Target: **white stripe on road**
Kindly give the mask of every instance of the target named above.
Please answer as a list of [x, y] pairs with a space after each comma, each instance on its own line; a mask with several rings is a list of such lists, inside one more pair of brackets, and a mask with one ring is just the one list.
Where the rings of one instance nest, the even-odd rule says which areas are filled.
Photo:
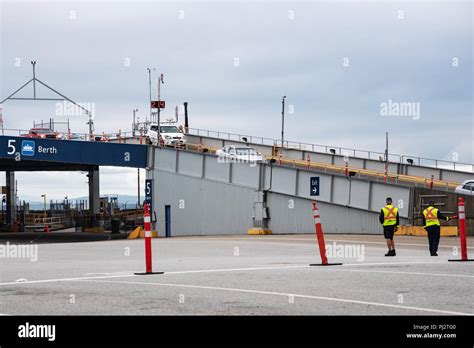
[[333, 268], [330, 270], [338, 272], [352, 272], [373, 273], [395, 274], [408, 275], [415, 275], [436, 276], [456, 277], [467, 278], [474, 278], [474, 275], [453, 274], [449, 273], [450, 274], [442, 273], [438, 273], [416, 272], [411, 272], [389, 271], [385, 271], [369, 270], [353, 269], [349, 269]]
[[418, 307], [389, 304], [383, 303], [364, 301], [328, 297], [297, 294], [267, 291], [234, 288], [215, 287], [181, 284], [159, 283], [140, 282], [122, 281], [112, 281], [84, 280], [87, 281], [91, 281], [107, 283], [127, 284], [136, 285], [147, 285], [158, 286], [173, 287], [188, 288], [208, 290], [224, 291], [246, 293], [266, 295], [283, 296], [287, 297], [292, 296], [295, 298], [300, 298], [320, 300], [326, 301], [341, 302], [355, 304], [367, 305], [408, 310], [421, 311], [435, 313], [455, 315], [473, 315], [472, 313], [458, 312]]
[[[214, 237], [205, 237], [201, 239], [194, 237], [184, 237], [164, 238], [159, 240], [158, 242], [195, 242], [218, 241], [242, 241], [258, 243], [270, 243], [273, 241], [283, 241], [304, 242], [308, 242], [315, 241], [315, 239], [309, 237], [300, 239], [296, 238], [283, 238], [279, 237], [275, 238], [267, 236], [263, 236], [260, 238], [257, 236], [247, 237], [249, 236], [242, 236], [245, 238], [229, 237], [218, 238]], [[386, 248], [386, 242], [365, 241], [357, 240], [347, 240], [331, 239], [331, 236], [325, 235], [326, 243], [333, 242], [339, 242], [351, 244], [373, 244], [382, 245]], [[397, 242], [396, 245], [403, 246], [413, 246], [424, 247], [429, 248], [427, 243], [409, 243]], [[460, 247], [457, 245], [446, 245], [440, 244], [438, 248], [449, 248]], [[474, 250], [474, 247], [468, 247], [466, 248]]]
[[[70, 278], [47, 279], [41, 280], [35, 280], [20, 282], [15, 281], [11, 282], [0, 283], [0, 286], [5, 285], [18, 285], [31, 284], [46, 283], [66, 281], [86, 280], [103, 279], [117, 278], [126, 277], [132, 277], [139, 276], [132, 273], [122, 274], [103, 276], [76, 277]], [[282, 269], [295, 268], [299, 268], [310, 267], [307, 265], [297, 265], [295, 266], [273, 267], [266, 267], [244, 268], [222, 269], [198, 270], [185, 271], [165, 272], [165, 274], [175, 274], [198, 273], [223, 272], [245, 271], [262, 270]], [[144, 272], [142, 270], [136, 272]]]
[[[307, 264], [300, 265], [261, 267], [231, 268], [223, 269], [207, 269], [199, 270], [177, 271], [165, 272], [166, 275], [175, 274], [205, 273], [222, 272], [255, 271], [262, 270], [279, 270], [303, 268], [321, 269], [321, 268], [329, 270], [336, 269], [330, 266], [319, 268], [310, 266]], [[109, 279], [127, 277], [135, 277], [134, 272], [127, 273], [123, 272], [102, 273], [111, 275], [94, 276], [50, 279], [36, 280], [29, 280], [22, 282], [16, 282], [18, 281], [0, 283], [0, 286], [5, 285], [18, 285], [31, 284], [48, 283], [66, 281], [86, 280], [103, 279]], [[374, 263], [361, 263], [345, 264], [341, 267], [360, 266], [383, 265], [429, 264], [443, 264], [443, 262], [423, 262], [396, 262]], [[144, 272], [142, 270], [135, 272]], [[86, 273], [87, 275], [92, 273]]]

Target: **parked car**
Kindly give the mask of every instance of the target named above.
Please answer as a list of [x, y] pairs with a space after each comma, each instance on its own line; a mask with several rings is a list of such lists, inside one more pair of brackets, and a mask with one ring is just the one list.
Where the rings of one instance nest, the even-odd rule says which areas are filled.
[[70, 140], [81, 141], [85, 141], [87, 140], [86, 135], [78, 133], [73, 133], [67, 134], [63, 134], [61, 138], [63, 140]]
[[[179, 145], [181, 146], [186, 144], [186, 136], [174, 125], [160, 125], [160, 144], [167, 146]], [[158, 145], [159, 140], [158, 139], [158, 124], [150, 124], [147, 131], [147, 136], [150, 142], [155, 145]]]
[[61, 138], [61, 134], [55, 131], [48, 128], [31, 128], [28, 134], [22, 134], [21, 137], [32, 138], [55, 139], [59, 139]]
[[264, 162], [264, 156], [253, 148], [246, 146], [242, 146], [228, 145], [216, 151], [216, 153], [220, 159], [225, 159], [231, 161], [254, 162]]
[[462, 183], [462, 184], [457, 187], [456, 186], [455, 192], [458, 193], [468, 195], [474, 195], [474, 180], [467, 180]]

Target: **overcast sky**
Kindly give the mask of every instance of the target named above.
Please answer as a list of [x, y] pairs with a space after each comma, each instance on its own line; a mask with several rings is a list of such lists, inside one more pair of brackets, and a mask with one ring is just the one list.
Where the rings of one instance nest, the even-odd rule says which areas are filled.
[[[1, 63], [0, 100], [31, 78], [31, 60], [37, 60], [37, 77], [75, 101], [94, 104], [96, 132], [130, 131], [133, 109], [138, 107], [141, 119], [148, 113], [148, 67], [155, 67], [154, 81], [160, 71], [166, 75], [161, 97], [167, 101], [166, 115], [173, 115], [175, 105], [188, 101], [191, 127], [279, 138], [281, 123], [281, 96], [285, 95], [294, 112], [286, 118], [286, 139], [380, 151], [384, 151], [385, 131], [390, 132], [390, 152], [450, 160], [457, 155], [460, 162], [474, 163], [473, 80], [473, 6], [471, 1], [374, 2], [348, 1], [281, 2], [221, 2], [189, 1], [185, 2], [89, 1], [80, 2], [50, 1], [23, 2], [3, 1], [1, 5]], [[86, 177], [80, 173], [19, 173], [18, 177], [20, 197], [36, 200], [45, 190], [54, 198], [87, 195]], [[8, 101], [3, 104], [4, 127], [28, 129], [35, 122], [53, 117], [58, 121], [68, 118], [58, 114], [55, 102], [30, 102]], [[104, 167], [101, 178], [102, 193], [136, 194], [136, 171]], [[415, 104], [419, 109], [419, 114], [404, 116], [383, 116], [380, 106], [389, 101]], [[86, 118], [72, 115], [73, 132], [87, 132]], [[41, 96], [52, 96], [45, 91], [37, 90]]]

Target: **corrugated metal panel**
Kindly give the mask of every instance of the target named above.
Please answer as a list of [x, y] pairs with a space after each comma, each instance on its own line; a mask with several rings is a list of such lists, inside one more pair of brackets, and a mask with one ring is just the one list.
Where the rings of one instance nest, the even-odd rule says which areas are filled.
[[157, 169], [174, 172], [176, 168], [176, 151], [172, 149], [164, 148], [159, 148], [156, 147], [152, 148], [155, 154], [155, 160], [154, 162]]
[[[311, 200], [288, 196], [275, 193], [268, 194], [268, 202], [271, 217], [270, 226], [273, 234], [302, 233], [315, 233], [315, 229], [312, 211]], [[320, 202], [319, 201], [318, 206], [322, 221], [324, 233], [375, 234], [382, 234], [382, 229], [378, 219], [378, 214], [357, 209]], [[407, 223], [406, 219], [402, 219], [403, 224]]]
[[259, 179], [259, 165], [254, 164], [242, 163], [232, 163], [232, 183], [233, 183], [253, 188], [258, 189]]
[[255, 190], [232, 185], [180, 175], [156, 171], [155, 176], [154, 208], [157, 213], [158, 223], [158, 231], [164, 231], [165, 216], [164, 215], [165, 205], [171, 205], [171, 223], [172, 235], [204, 235], [227, 234], [245, 234], [252, 225], [253, 194]]
[[228, 182], [229, 178], [230, 164], [228, 163], [219, 163], [216, 157], [212, 156], [205, 156], [205, 168], [204, 172], [205, 172], [204, 176], [209, 179], [224, 182]]
[[[147, 176], [155, 178], [154, 206], [158, 216], [159, 231], [164, 231], [164, 205], [171, 205], [172, 227], [172, 235], [188, 235], [243, 234], [252, 226], [253, 196], [255, 189], [249, 186], [257, 184], [259, 167], [240, 167], [233, 173], [239, 185], [228, 183], [229, 177], [227, 164], [215, 164], [216, 157], [206, 154], [205, 179], [201, 179], [203, 154], [179, 152], [178, 173], [170, 173], [177, 152], [172, 149], [163, 149], [156, 152], [156, 166], [165, 170], [155, 170], [153, 174]], [[349, 179], [341, 177], [334, 177], [332, 189], [330, 175], [307, 172], [299, 169], [273, 167], [273, 175], [272, 192], [269, 196], [269, 203], [271, 220], [270, 224], [275, 233], [314, 233], [310, 211], [309, 180], [311, 176], [321, 176], [321, 195], [318, 199], [324, 219], [328, 220], [328, 232], [337, 233], [377, 233], [381, 230], [377, 218], [380, 207], [384, 205], [386, 196], [391, 196], [398, 206], [401, 201], [400, 216], [407, 217], [410, 197], [409, 188], [380, 183], [352, 179], [351, 205], [360, 209], [345, 207], [349, 202]], [[270, 187], [269, 177], [270, 168], [266, 166], [264, 187]], [[295, 188], [298, 180], [298, 187], [299, 198], [295, 196]], [[330, 203], [331, 191], [333, 201], [340, 205]]]

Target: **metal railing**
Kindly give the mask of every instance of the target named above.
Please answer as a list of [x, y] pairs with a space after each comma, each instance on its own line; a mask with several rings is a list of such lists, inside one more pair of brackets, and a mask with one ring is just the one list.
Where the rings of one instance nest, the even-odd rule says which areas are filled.
[[34, 220], [34, 224], [30, 225], [25, 225], [25, 231], [28, 231], [41, 232], [45, 231], [45, 227], [48, 226], [49, 231], [56, 230], [57, 230], [65, 227], [67, 219], [66, 216], [60, 215], [61, 216], [56, 216], [44, 218], [35, 218]]
[[[342, 165], [336, 165], [318, 162], [314, 162], [310, 160], [301, 160], [289, 158], [279, 158], [272, 156], [264, 156], [267, 161], [273, 159], [277, 164], [301, 168], [322, 170], [326, 173], [332, 173], [346, 176], [351, 172], [351, 176], [355, 176], [359, 178], [366, 177], [374, 179], [377, 181], [399, 184], [409, 184], [416, 187], [435, 188], [440, 188], [447, 191], [455, 189], [460, 183], [449, 181], [410, 175], [387, 173], [375, 170], [363, 169]], [[219, 149], [199, 144], [185, 144], [183, 149], [214, 154]], [[180, 148], [175, 146], [178, 150]]]
[[[96, 133], [92, 134], [92, 137], [89, 133], [67, 132], [59, 132], [61, 136], [60, 140], [83, 141], [104, 141], [116, 140], [120, 141], [121, 139], [132, 138], [133, 136], [133, 132], [122, 132], [119, 130], [118, 132], [110, 133]], [[30, 130], [20, 129], [14, 129], [2, 128], [0, 130], [0, 134], [4, 136], [23, 136], [28, 134]], [[139, 136], [139, 131], [138, 134], [136, 132], [135, 137]], [[142, 134], [143, 138], [146, 135]]]
[[[385, 154], [381, 152], [325, 145], [290, 141], [284, 141], [284, 148], [301, 150], [329, 154], [353, 157], [363, 159], [377, 160], [384, 159]], [[419, 166], [433, 167], [439, 169], [445, 169], [470, 173], [474, 173], [474, 164], [434, 159], [414, 156], [395, 154], [389, 153], [388, 158], [390, 162], [406, 164], [411, 164]], [[194, 128], [188, 128], [188, 134], [199, 136], [203, 136], [225, 140], [245, 142], [261, 145], [274, 146], [281, 146], [281, 140], [256, 136], [240, 134]]]

